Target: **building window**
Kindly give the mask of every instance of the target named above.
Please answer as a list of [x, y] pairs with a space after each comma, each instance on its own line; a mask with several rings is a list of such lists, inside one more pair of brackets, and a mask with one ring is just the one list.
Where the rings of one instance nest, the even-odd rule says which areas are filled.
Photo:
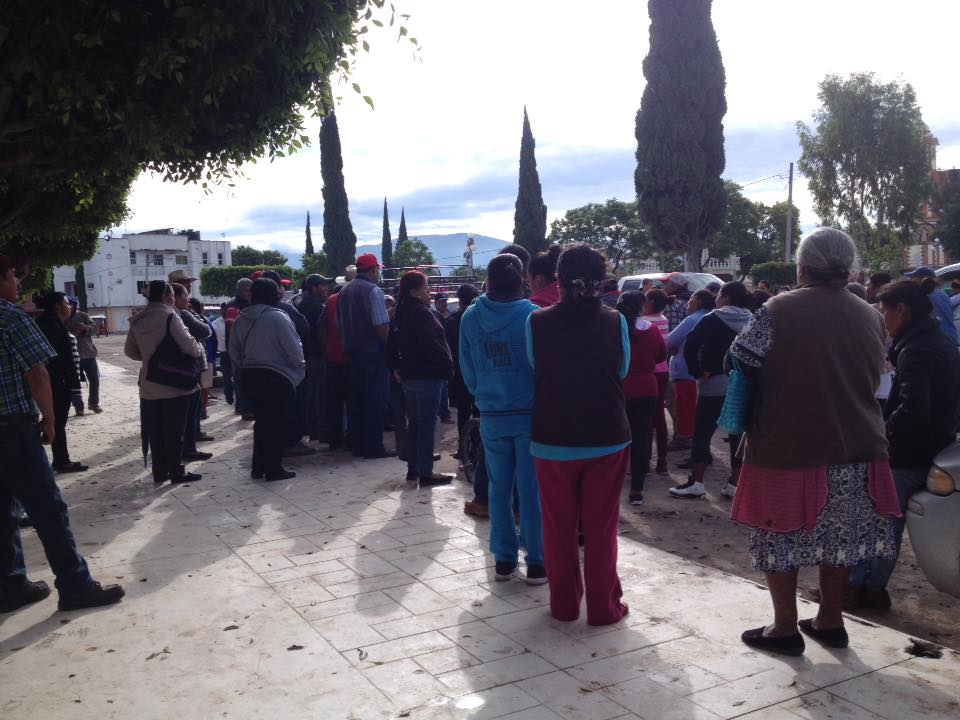
[[203, 265], [207, 265], [209, 264], [209, 260], [208, 253], [203, 251], [202, 256], [202, 263]]
[[137, 261], [136, 253], [133, 249], [129, 251], [130, 264], [132, 265], [136, 265]]
[[90, 282], [88, 283], [87, 284], [87, 289], [90, 290], [94, 289], [95, 286], [94, 283]]
[[188, 260], [187, 255], [175, 255], [175, 265], [188, 265]]
[[223, 253], [221, 252], [217, 254], [218, 265], [223, 265], [224, 263]]
[[155, 253], [152, 257], [152, 264], [155, 266], [163, 266], [164, 262], [162, 253]]

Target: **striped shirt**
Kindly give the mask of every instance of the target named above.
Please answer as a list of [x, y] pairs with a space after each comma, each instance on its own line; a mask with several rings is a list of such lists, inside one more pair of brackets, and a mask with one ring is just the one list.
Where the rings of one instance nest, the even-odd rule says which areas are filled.
[[56, 355], [55, 351], [32, 319], [24, 312], [8, 301], [0, 299], [0, 416], [23, 415], [35, 415], [39, 411], [30, 393], [25, 374], [37, 366], [45, 363]]

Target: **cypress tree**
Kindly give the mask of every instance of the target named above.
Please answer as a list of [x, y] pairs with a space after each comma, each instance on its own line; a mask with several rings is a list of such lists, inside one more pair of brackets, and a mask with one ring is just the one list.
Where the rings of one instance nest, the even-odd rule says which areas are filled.
[[547, 209], [543, 202], [542, 193], [535, 157], [535, 141], [531, 130], [526, 108], [524, 106], [524, 114], [519, 167], [519, 186], [515, 209], [514, 242], [533, 252], [539, 252], [545, 250], [548, 244], [546, 240], [546, 219]]
[[399, 249], [402, 243], [404, 243], [408, 241], [407, 229], [405, 219], [405, 210], [402, 206], [400, 224], [398, 233], [397, 248]]
[[383, 212], [383, 225], [382, 244], [381, 261], [384, 267], [392, 267], [393, 247], [388, 214], [387, 200], [385, 197]]
[[722, 120], [726, 112], [724, 68], [711, 18], [711, 0], [649, 0], [650, 32], [649, 52], [643, 63], [643, 72], [647, 82], [636, 118], [637, 164], [635, 179], [640, 214], [658, 245], [683, 253], [685, 270], [701, 270], [703, 248], [723, 224], [726, 206], [722, 175], [725, 165], [723, 126]]
[[335, 115], [332, 111], [323, 119], [320, 132], [322, 191], [324, 202], [324, 250], [329, 262], [329, 270], [332, 275], [342, 274], [345, 268], [354, 262], [356, 251], [356, 237], [350, 221], [348, 201], [344, 183], [342, 153], [338, 127]]
[[304, 255], [313, 255], [315, 252], [312, 240], [310, 217], [310, 212], [307, 210], [305, 233], [305, 250]]

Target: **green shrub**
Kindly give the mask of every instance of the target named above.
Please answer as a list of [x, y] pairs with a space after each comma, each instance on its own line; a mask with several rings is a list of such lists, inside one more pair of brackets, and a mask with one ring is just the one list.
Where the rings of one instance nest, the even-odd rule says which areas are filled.
[[231, 265], [229, 266], [211, 266], [203, 268], [200, 273], [200, 290], [203, 295], [221, 297], [233, 297], [237, 281], [244, 277], [248, 277], [257, 270], [275, 270], [283, 279], [293, 279], [295, 272], [287, 265]]
[[797, 282], [797, 267], [795, 263], [781, 262], [768, 262], [755, 265], [751, 268], [750, 275], [755, 284], [762, 280], [768, 280], [773, 286], [778, 287], [785, 285], [795, 286]]

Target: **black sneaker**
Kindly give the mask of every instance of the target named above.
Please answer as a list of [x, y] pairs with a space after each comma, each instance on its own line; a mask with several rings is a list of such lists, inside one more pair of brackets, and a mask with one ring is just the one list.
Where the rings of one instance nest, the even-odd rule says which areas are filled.
[[41, 601], [50, 595], [50, 589], [45, 581], [27, 581], [20, 584], [4, 587], [0, 593], [0, 612], [7, 613], [12, 612], [24, 606]]
[[[692, 458], [688, 457], [676, 466], [679, 469], [692, 469], [694, 463], [693, 462]], [[705, 464], [709, 466], [713, 464], [713, 457], [712, 454]]]
[[503, 562], [496, 562], [495, 569], [495, 581], [504, 582], [510, 580], [515, 574], [517, 567], [517, 563]]
[[65, 611], [104, 606], [116, 603], [126, 594], [123, 588], [117, 584], [104, 586], [95, 581], [75, 595], [60, 595], [58, 606], [59, 610]]
[[102, 408], [98, 405], [93, 405], [95, 406], [91, 406], [91, 408], [94, 413], [99, 414], [103, 412]]
[[296, 477], [296, 472], [281, 468], [279, 471], [265, 474], [265, 480], [269, 482], [291, 479]]
[[527, 566], [526, 581], [527, 585], [542, 585], [548, 582], [547, 574], [544, 566], [535, 564]]

